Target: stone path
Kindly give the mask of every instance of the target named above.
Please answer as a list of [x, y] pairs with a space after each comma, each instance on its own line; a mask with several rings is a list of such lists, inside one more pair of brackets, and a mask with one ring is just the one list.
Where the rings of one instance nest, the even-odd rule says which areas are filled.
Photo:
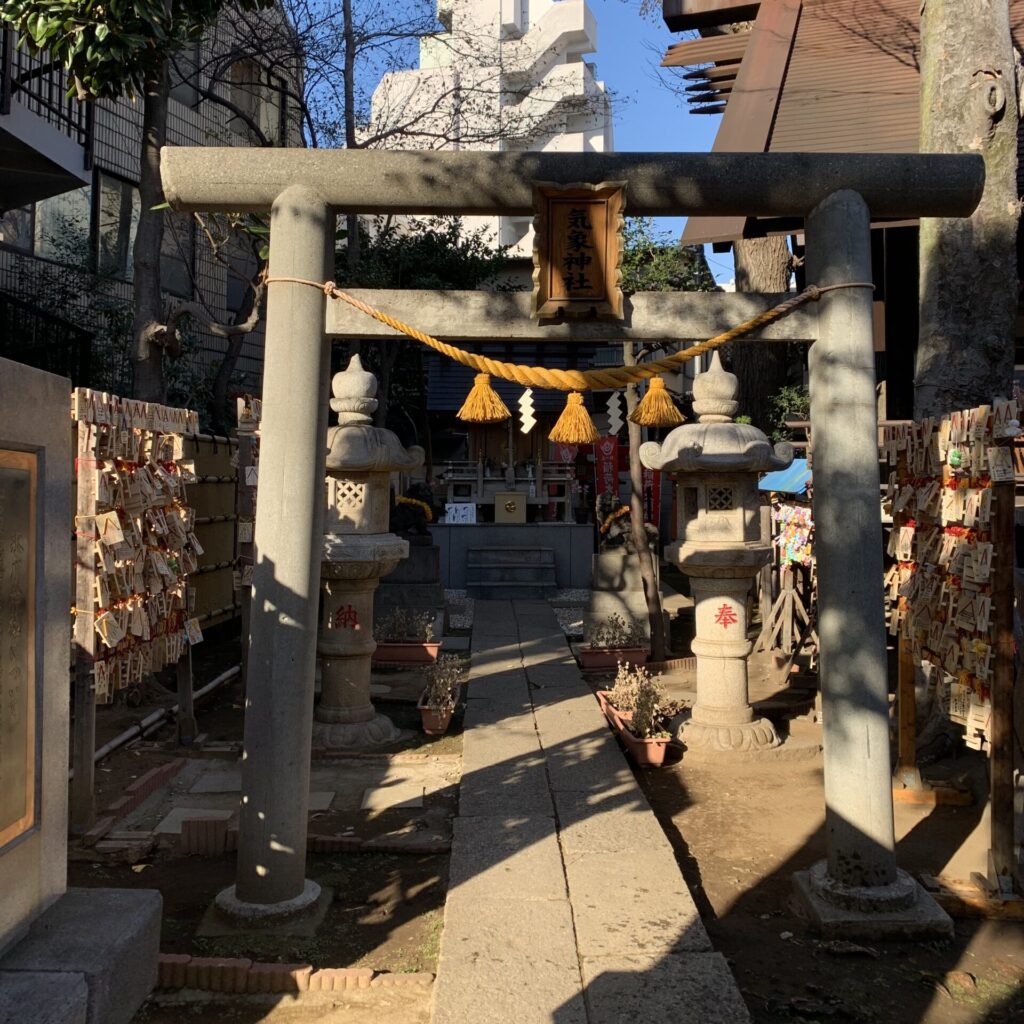
[[712, 948], [667, 840], [578, 670], [552, 611], [545, 602], [477, 601], [472, 639], [472, 665], [465, 723], [463, 768], [433, 1019], [434, 1024], [617, 1024], [647, 1019], [667, 1019], [679, 1024], [742, 1024], [750, 1019], [725, 960]]

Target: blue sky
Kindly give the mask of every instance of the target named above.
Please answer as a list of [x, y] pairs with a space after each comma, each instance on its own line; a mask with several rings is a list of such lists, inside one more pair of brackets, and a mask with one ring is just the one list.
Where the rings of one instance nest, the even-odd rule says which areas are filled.
[[[598, 22], [598, 52], [586, 59], [596, 63], [599, 77], [619, 100], [615, 116], [615, 146], [618, 151], [678, 151], [705, 152], [710, 151], [721, 117], [690, 114], [681, 100], [658, 82], [668, 80], [669, 72], [658, 67], [660, 57], [671, 43], [679, 41], [683, 36], [669, 32], [659, 16], [656, 21], [643, 19], [637, 14], [637, 0], [587, 0]], [[730, 254], [713, 254], [708, 245], [706, 254], [716, 280], [728, 282], [734, 277]], [[678, 238], [685, 220], [681, 218], [662, 218], [658, 223]]]

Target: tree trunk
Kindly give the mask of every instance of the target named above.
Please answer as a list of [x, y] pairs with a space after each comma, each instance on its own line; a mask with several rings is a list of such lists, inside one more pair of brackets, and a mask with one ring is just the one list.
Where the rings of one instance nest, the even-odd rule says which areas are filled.
[[160, 259], [164, 222], [163, 209], [155, 209], [164, 202], [160, 176], [160, 149], [165, 143], [168, 99], [167, 65], [165, 60], [158, 75], [145, 83], [139, 189], [140, 211], [133, 252], [133, 397], [162, 404], [167, 397], [163, 368], [163, 341], [173, 345], [173, 339], [165, 338], [160, 267]]
[[[631, 535], [637, 554], [649, 619], [651, 640], [651, 661], [662, 662], [666, 656], [666, 642], [662, 606], [653, 557], [644, 527], [643, 468], [638, 454], [642, 439], [642, 427], [628, 420]], [[638, 403], [637, 387], [634, 383], [625, 387], [627, 414], [632, 414]], [[624, 364], [628, 366], [636, 363], [634, 344], [628, 341], [623, 344]]]
[[[251, 332], [232, 334], [226, 340], [227, 347], [216, 374], [208, 407], [212, 433], [229, 434], [235, 418], [229, 397], [230, 382], [242, 349]], [[255, 307], [262, 302], [264, 291], [251, 284], [246, 299], [235, 315], [232, 321], [232, 326], [242, 326], [252, 317]]]
[[994, 396], [1008, 396], [1012, 385], [1018, 289], [1016, 241], [1020, 207], [1017, 184], [1017, 131], [1019, 119], [1015, 60], [1010, 31], [1008, 0], [929, 0], [921, 6], [921, 152], [977, 152], [984, 157], [987, 178], [981, 203], [970, 219], [922, 219], [920, 223], [920, 324], [915, 373], [915, 415], [917, 419], [990, 402]]
[[382, 428], [386, 426], [390, 403], [390, 391], [394, 368], [402, 352], [406, 348], [404, 339], [384, 343], [379, 346], [380, 364], [378, 373], [379, 383], [377, 398], [378, 404], [374, 417], [374, 425]]
[[[736, 342], [733, 349], [732, 368], [739, 380], [740, 413], [750, 416], [753, 424], [763, 430], [769, 430], [770, 398], [788, 382], [788, 345]], [[735, 282], [737, 292], [779, 293], [788, 291], [791, 266], [791, 255], [784, 236], [737, 240], [734, 244]]]

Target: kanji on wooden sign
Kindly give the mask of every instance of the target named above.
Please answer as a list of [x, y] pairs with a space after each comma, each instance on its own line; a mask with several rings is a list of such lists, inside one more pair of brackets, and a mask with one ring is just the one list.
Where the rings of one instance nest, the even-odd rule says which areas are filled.
[[534, 187], [535, 228], [533, 314], [539, 318], [557, 318], [569, 316], [586, 316], [603, 319], [623, 319], [623, 296], [620, 288], [625, 187], [622, 182], [606, 182], [596, 185], [582, 184], [565, 186], [537, 182]]

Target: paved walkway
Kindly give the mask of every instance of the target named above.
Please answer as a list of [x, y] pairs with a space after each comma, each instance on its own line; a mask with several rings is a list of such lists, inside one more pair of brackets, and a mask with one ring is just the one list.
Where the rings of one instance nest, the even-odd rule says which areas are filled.
[[666, 838], [580, 673], [551, 609], [545, 602], [477, 601], [475, 611], [459, 812], [454, 828], [450, 881], [434, 1007], [433, 1024], [624, 1024], [650, 1019], [685, 1024], [740, 1024], [750, 1019], [728, 967], [711, 945]]

